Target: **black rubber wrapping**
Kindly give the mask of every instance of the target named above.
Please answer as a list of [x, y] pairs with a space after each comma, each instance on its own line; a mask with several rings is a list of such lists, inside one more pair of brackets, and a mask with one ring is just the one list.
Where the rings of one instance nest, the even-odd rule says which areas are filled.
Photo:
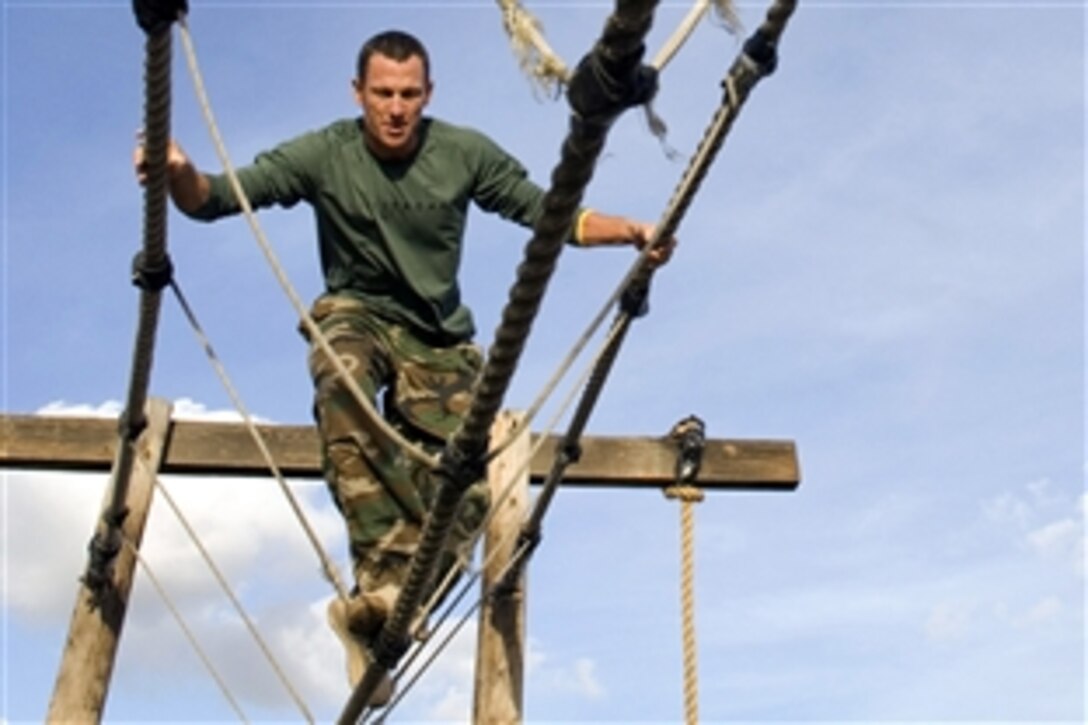
[[147, 263], [147, 255], [143, 249], [134, 256], [132, 264], [132, 281], [133, 285], [147, 292], [159, 292], [172, 282], [174, 269], [170, 257], [164, 254], [158, 265]]
[[634, 279], [623, 291], [619, 303], [621, 311], [632, 318], [639, 318], [649, 313], [649, 296], [650, 280], [647, 276], [645, 279]]
[[158, 35], [168, 30], [171, 24], [178, 18], [179, 14], [188, 12], [188, 5], [187, 0], [133, 0], [133, 8], [137, 23], [148, 35]]
[[767, 76], [771, 75], [778, 66], [777, 40], [761, 29], [757, 29], [744, 43], [743, 51], [746, 56], [757, 65], [762, 75]]
[[583, 122], [607, 125], [626, 109], [649, 102], [656, 93], [658, 86], [658, 72], [652, 66], [638, 64], [639, 55], [634, 57], [635, 62], [624, 60], [609, 60], [598, 46], [579, 62], [568, 86], [567, 95], [571, 108]]

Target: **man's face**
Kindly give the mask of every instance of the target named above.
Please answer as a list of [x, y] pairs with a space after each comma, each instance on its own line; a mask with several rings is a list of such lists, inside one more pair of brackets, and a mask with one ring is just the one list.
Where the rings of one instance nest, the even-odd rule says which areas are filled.
[[431, 84], [426, 75], [422, 59], [414, 55], [401, 62], [376, 53], [368, 59], [364, 78], [354, 80], [355, 95], [363, 111], [368, 145], [378, 157], [388, 159], [404, 158], [413, 152], [418, 142], [417, 133], [423, 111], [430, 98]]

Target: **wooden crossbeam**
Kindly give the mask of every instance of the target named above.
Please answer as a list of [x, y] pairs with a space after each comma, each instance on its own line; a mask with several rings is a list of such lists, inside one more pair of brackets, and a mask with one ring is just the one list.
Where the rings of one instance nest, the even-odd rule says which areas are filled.
[[[46, 470], [108, 471], [112, 463], [118, 437], [115, 419], [22, 415], [4, 415], [0, 417], [0, 467]], [[587, 486], [659, 487], [674, 480], [676, 447], [668, 438], [587, 436], [583, 439], [581, 460], [569, 468], [563, 483]], [[269, 471], [246, 427], [240, 423], [217, 423], [180, 420], [172, 424], [161, 469], [162, 473], [243, 476], [269, 476]], [[791, 441], [707, 439], [698, 484], [706, 488], [769, 490], [793, 490], [799, 485], [800, 477], [795, 446]], [[285, 476], [307, 478], [321, 477], [317, 432], [312, 426], [262, 425], [258, 428]], [[551, 467], [559, 437], [552, 435], [531, 461], [530, 478], [535, 482], [541, 481]]]

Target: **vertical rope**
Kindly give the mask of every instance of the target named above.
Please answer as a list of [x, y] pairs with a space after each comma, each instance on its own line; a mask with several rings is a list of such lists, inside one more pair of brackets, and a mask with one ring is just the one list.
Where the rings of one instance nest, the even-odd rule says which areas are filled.
[[698, 677], [697, 644], [695, 625], [694, 586], [694, 504], [703, 500], [703, 492], [695, 486], [674, 486], [666, 490], [666, 497], [677, 498], [681, 501], [680, 517], [681, 529], [681, 601], [685, 720], [688, 725], [695, 725], [699, 722], [698, 707]]

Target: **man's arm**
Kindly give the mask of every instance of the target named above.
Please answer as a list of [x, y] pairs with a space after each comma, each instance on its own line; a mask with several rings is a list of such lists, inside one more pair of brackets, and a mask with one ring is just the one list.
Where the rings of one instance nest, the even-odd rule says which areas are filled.
[[[183, 213], [192, 214], [209, 200], [210, 193], [210, 182], [207, 176], [196, 168], [187, 155], [175, 141], [171, 140], [167, 152], [167, 173], [169, 192], [174, 203]], [[145, 184], [147, 179], [146, 165], [144, 144], [140, 138], [134, 153], [134, 165], [137, 177], [141, 184]]]
[[[588, 247], [614, 245], [632, 245], [641, 250], [652, 239], [655, 227], [653, 224], [637, 221], [624, 217], [603, 214], [589, 209], [583, 209], [575, 219], [574, 238], [579, 245]], [[649, 260], [654, 264], [660, 265], [668, 261], [676, 244], [675, 237], [663, 241], [649, 253]]]

